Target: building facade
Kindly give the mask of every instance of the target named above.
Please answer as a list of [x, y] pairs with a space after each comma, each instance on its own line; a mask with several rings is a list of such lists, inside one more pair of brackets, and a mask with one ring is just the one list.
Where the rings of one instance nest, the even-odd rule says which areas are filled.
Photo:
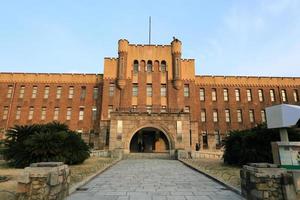
[[220, 148], [221, 140], [227, 135], [230, 130], [246, 129], [265, 122], [266, 118], [265, 108], [269, 106], [284, 103], [300, 105], [299, 95], [300, 91], [300, 77], [258, 77], [236, 76], [203, 76], [195, 75], [195, 66], [194, 59], [182, 59], [181, 43], [178, 39], [174, 38], [170, 45], [141, 45], [131, 44], [123, 39], [118, 41], [118, 58], [104, 58], [104, 74], [70, 74], [18, 73], [0, 73], [0, 128], [2, 132], [16, 124], [46, 123], [54, 120], [67, 124], [72, 129], [82, 133], [83, 139], [98, 149], [122, 149], [125, 153], [134, 152], [171, 152], [177, 149], [183, 149], [188, 151], [197, 149], [204, 150], [216, 150]]

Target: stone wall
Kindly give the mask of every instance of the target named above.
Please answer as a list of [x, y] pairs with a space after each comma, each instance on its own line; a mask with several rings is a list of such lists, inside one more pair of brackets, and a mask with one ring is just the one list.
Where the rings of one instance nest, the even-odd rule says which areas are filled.
[[69, 193], [70, 173], [69, 167], [61, 162], [46, 162], [42, 163], [34, 163], [29, 166], [31, 167], [26, 167], [18, 182], [17, 189], [17, 199], [20, 200], [41, 200], [39, 199], [48, 200], [61, 200], [65, 198]]

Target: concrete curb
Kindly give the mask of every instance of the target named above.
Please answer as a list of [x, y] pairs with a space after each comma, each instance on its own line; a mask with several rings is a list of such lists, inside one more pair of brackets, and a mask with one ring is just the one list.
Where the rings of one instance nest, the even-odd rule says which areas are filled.
[[106, 166], [102, 169], [101, 169], [94, 174], [91, 175], [85, 178], [81, 181], [77, 183], [69, 188], [69, 195], [70, 195], [76, 191], [76, 189], [81, 187], [89, 182], [97, 176], [102, 173], [109, 169], [111, 167], [118, 163], [118, 162], [122, 160], [123, 159], [119, 159]]
[[188, 167], [208, 177], [209, 178], [210, 178], [224, 186], [231, 190], [237, 194], [241, 196], [242, 196], [241, 191], [241, 190], [235, 187], [230, 185], [222, 180], [211, 175], [205, 172], [190, 164], [183, 160], [179, 159], [178, 160]]

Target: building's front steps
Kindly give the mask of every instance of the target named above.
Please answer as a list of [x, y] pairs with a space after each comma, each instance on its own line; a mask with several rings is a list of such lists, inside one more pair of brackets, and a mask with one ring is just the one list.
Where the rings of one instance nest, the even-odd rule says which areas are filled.
[[124, 154], [123, 158], [126, 159], [172, 159], [172, 155], [171, 157], [170, 153], [130, 153], [128, 154]]

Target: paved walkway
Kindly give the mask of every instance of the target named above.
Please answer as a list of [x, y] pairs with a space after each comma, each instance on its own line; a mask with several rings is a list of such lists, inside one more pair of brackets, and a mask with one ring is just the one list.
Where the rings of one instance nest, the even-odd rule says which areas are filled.
[[145, 159], [143, 160], [123, 160], [108, 170], [98, 176], [82, 188], [88, 189], [85, 191], [77, 191], [67, 198], [69, 200], [170, 200], [215, 200], [219, 199], [226, 200], [233, 200], [242, 199], [241, 197], [226, 188], [203, 175], [187, 167], [180, 162], [175, 160], [163, 160]]

